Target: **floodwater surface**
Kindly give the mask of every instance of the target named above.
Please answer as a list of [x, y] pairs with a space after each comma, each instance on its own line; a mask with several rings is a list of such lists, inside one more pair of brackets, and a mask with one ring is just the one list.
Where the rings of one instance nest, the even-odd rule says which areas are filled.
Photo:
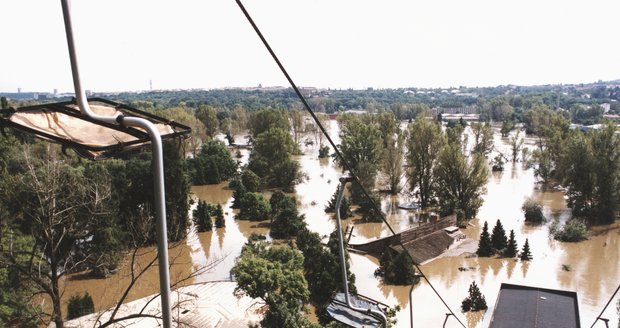
[[[620, 224], [593, 228], [591, 239], [578, 243], [562, 243], [549, 238], [548, 228], [550, 221], [556, 218], [563, 221], [570, 217], [562, 192], [555, 190], [544, 190], [536, 182], [532, 169], [525, 168], [521, 162], [506, 164], [503, 172], [490, 173], [483, 204], [476, 218], [462, 231], [469, 239], [449, 251], [446, 255], [421, 265], [421, 270], [456, 316], [445, 318], [448, 310], [426, 281], [422, 280], [410, 290], [411, 286], [385, 285], [373, 275], [379, 261], [372, 256], [351, 254], [352, 270], [356, 276], [356, 283], [359, 293], [392, 306], [398, 305], [402, 308], [397, 314], [397, 327], [410, 327], [410, 315], [415, 327], [441, 327], [445, 319], [447, 327], [461, 327], [458, 320], [468, 327], [488, 327], [501, 283], [523, 284], [528, 286], [577, 291], [582, 327], [591, 325], [620, 282]], [[231, 208], [232, 194], [225, 184], [192, 187], [192, 198], [223, 205], [227, 227], [204, 233], [191, 232], [186, 239], [170, 251], [173, 282], [192, 273], [198, 274], [182, 283], [230, 279], [229, 272], [244, 243], [252, 233], [268, 234], [268, 225], [264, 222], [237, 221]], [[318, 144], [303, 147], [304, 155], [297, 157], [307, 178], [296, 187], [296, 196], [300, 212], [304, 214], [309, 228], [323, 236], [332, 232], [335, 226], [332, 217], [324, 212], [325, 206], [336, 190], [341, 170], [329, 159], [318, 160]], [[534, 260], [528, 262], [499, 258], [479, 258], [473, 255], [483, 222], [488, 222], [490, 231], [499, 218], [507, 233], [514, 230], [520, 250], [527, 237]], [[65, 302], [71, 295], [88, 291], [93, 297], [97, 311], [112, 306], [128, 283], [130, 257], [124, 261], [118, 273], [106, 279], [67, 279], [65, 286]], [[418, 224], [422, 216], [420, 212], [397, 209], [398, 204], [412, 201], [406, 192], [396, 196], [384, 195], [381, 206], [386, 213], [388, 222], [396, 232]], [[364, 223], [354, 218], [342, 221], [344, 225], [354, 225], [352, 243], [364, 242], [392, 234], [386, 225], [381, 223]], [[460, 311], [461, 302], [467, 295], [469, 285], [475, 281], [486, 298], [489, 310], [465, 314]], [[521, 206], [528, 196], [543, 204], [545, 215], [549, 222], [539, 225], [525, 224]], [[129, 300], [157, 293], [159, 288], [156, 268], [151, 268], [129, 294]], [[610, 319], [610, 327], [616, 327], [618, 318], [615, 308], [618, 295], [602, 317]], [[143, 265], [156, 254], [152, 248], [145, 248], [136, 262]], [[507, 140], [500, 138], [496, 131], [495, 144], [498, 151], [508, 154]], [[337, 138], [338, 126], [332, 121], [330, 134]], [[535, 141], [528, 139], [525, 146], [532, 148]], [[247, 159], [247, 151], [243, 150], [242, 162]], [[594, 327], [605, 327], [601, 321]]]

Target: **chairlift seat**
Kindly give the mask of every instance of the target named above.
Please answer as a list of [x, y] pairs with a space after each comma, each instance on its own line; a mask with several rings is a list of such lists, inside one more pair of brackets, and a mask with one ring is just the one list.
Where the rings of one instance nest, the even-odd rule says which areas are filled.
[[[81, 113], [75, 101], [62, 102], [29, 106], [14, 109], [5, 109], [0, 112], [0, 128], [11, 127], [43, 139], [58, 143], [66, 147], [72, 148], [80, 155], [89, 159], [96, 160], [104, 159], [116, 156], [128, 151], [137, 149], [150, 143], [150, 138], [147, 132], [140, 128], [105, 123], [92, 119]], [[90, 98], [88, 102], [91, 109], [95, 114], [112, 117], [118, 114], [128, 117], [138, 117], [146, 119], [152, 122], [160, 132], [162, 140], [174, 138], [188, 138], [191, 130], [189, 127], [128, 106], [120, 103], [100, 98]]]
[[[346, 305], [344, 294], [342, 293], [337, 293], [327, 307], [327, 313], [335, 320], [348, 326], [357, 328], [382, 327], [383, 321], [374, 314], [369, 312], [363, 312], [352, 309]], [[352, 305], [357, 307], [371, 309], [378, 311], [383, 311], [379, 305], [380, 303], [360, 295], [351, 294], [349, 295]]]

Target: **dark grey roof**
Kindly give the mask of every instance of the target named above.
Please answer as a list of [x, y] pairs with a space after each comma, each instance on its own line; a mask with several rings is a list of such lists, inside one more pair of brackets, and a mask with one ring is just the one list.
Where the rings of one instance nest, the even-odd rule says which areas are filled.
[[580, 323], [577, 294], [573, 292], [540, 288], [530, 287], [502, 283], [489, 328], [580, 328]]

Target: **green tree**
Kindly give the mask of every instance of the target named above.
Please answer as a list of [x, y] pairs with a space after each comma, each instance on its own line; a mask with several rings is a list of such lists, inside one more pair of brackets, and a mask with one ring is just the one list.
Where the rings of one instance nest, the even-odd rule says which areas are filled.
[[30, 241], [23, 244], [15, 244], [10, 248], [0, 250], [1, 262], [30, 280], [38, 290], [50, 297], [52, 307], [51, 320], [59, 327], [63, 327], [60, 282], [65, 274], [72, 272], [89, 257], [81, 251], [92, 240], [93, 232], [109, 223], [102, 220], [105, 216], [107, 201], [110, 197], [110, 185], [99, 183], [109, 177], [100, 177], [97, 181], [89, 180], [82, 174], [82, 170], [73, 168], [57, 159], [55, 153], [49, 151], [41, 161], [29, 155], [26, 156], [27, 172], [13, 180], [11, 185], [7, 186], [10, 198], [8, 212], [14, 218], [15, 228]]
[[243, 184], [249, 192], [257, 192], [260, 190], [261, 184], [261, 178], [249, 169], [244, 169], [241, 175], [241, 180]]
[[[142, 245], [155, 242], [155, 215], [153, 179], [150, 152], [141, 152], [125, 161], [106, 160], [106, 167], [112, 179], [112, 197], [114, 202], [118, 204], [117, 221], [129, 235], [132, 244]], [[163, 145], [164, 171], [166, 202], [166, 217], [168, 229], [168, 236], [170, 240], [177, 241], [186, 236], [189, 220], [189, 200], [190, 181], [186, 163], [181, 156], [180, 151], [174, 142], [165, 142]]]
[[290, 157], [299, 153], [299, 149], [287, 131], [277, 128], [273, 128], [262, 133], [257, 136], [254, 142], [254, 146], [249, 158], [248, 167], [251, 170], [261, 178], [265, 186], [277, 188], [282, 188], [288, 191], [292, 191], [296, 183], [300, 180], [301, 176], [299, 164]]
[[[338, 237], [337, 230], [334, 230], [329, 237], [328, 243], [328, 247], [330, 254], [337, 258], [338, 264], [338, 269], [336, 272], [336, 276], [332, 277], [336, 281], [342, 281], [342, 267], [340, 261], [340, 256], [339, 241]], [[347, 249], [348, 245], [346, 240], [343, 241], [345, 252], [345, 264], [349, 284], [348, 288], [351, 293], [356, 293], [357, 289], [355, 285], [356, 277], [350, 270], [350, 263], [349, 265], [350, 257]], [[339, 283], [339, 291], [342, 291], [342, 287]]]
[[304, 255], [304, 270], [310, 293], [310, 298], [313, 304], [320, 308], [324, 307], [331, 300], [332, 296], [338, 289], [342, 280], [338, 279], [339, 271], [339, 264], [337, 256], [331, 253], [321, 245], [321, 239], [319, 235], [304, 228], [298, 233], [296, 241], [297, 246]]
[[163, 109], [154, 111], [156, 115], [160, 116], [172, 121], [179, 122], [191, 128], [190, 138], [183, 139], [184, 149], [187, 149], [195, 158], [201, 146], [209, 137], [206, 132], [205, 126], [202, 121], [198, 119], [193, 111], [184, 107], [178, 106], [176, 107]]
[[516, 241], [515, 238], [514, 230], [510, 230], [510, 236], [508, 240], [507, 246], [504, 250], [503, 252], [503, 256], [509, 258], [514, 258], [517, 256], [518, 252], [518, 246]]
[[281, 239], [291, 238], [292, 237], [297, 236], [300, 231], [305, 228], [306, 224], [304, 215], [299, 215], [294, 197], [284, 195], [284, 199], [278, 194], [275, 201], [273, 196], [277, 194], [275, 192], [270, 200], [271, 208], [274, 218], [271, 227], [270, 234], [272, 238]]
[[301, 112], [297, 109], [289, 110], [290, 126], [292, 130], [294, 142], [299, 145], [301, 137], [304, 132], [304, 122], [302, 112]]
[[619, 206], [618, 203], [620, 200], [620, 138], [618, 135], [616, 126], [613, 124], [608, 124], [603, 128], [592, 136], [592, 142], [593, 154], [597, 161], [595, 162], [594, 169], [596, 173], [596, 186], [595, 193], [597, 201], [595, 214], [597, 223], [607, 224], [614, 223]]
[[359, 115], [348, 116], [339, 117], [341, 124], [340, 139], [341, 137], [340, 150], [342, 155], [351, 168], [357, 176], [359, 180], [351, 185], [351, 202], [358, 204], [362, 200], [363, 196], [360, 185], [368, 191], [374, 190], [377, 173], [380, 166], [383, 152], [382, 145], [381, 132], [378, 127], [367, 119], [360, 118]]
[[240, 178], [238, 178], [233, 180], [229, 183], [229, 187], [233, 189], [234, 189], [233, 196], [233, 202], [230, 208], [237, 209], [241, 208], [243, 198], [248, 192], [244, 185], [243, 184]]
[[509, 143], [511, 147], [511, 155], [512, 153], [511, 159], [514, 164], [518, 159], [519, 152], [521, 151], [523, 143], [524, 143], [524, 138], [520, 137], [520, 134], [521, 130], [517, 130], [514, 136], [510, 137], [509, 142]]
[[539, 223], [544, 221], [544, 216], [542, 210], [542, 205], [537, 202], [531, 198], [527, 198], [524, 202], [522, 206], [522, 211], [524, 212], [525, 220], [528, 222]]
[[269, 202], [261, 195], [257, 193], [248, 192], [243, 195], [240, 204], [239, 212], [237, 215], [237, 219], [244, 219], [252, 221], [261, 221], [269, 219], [271, 210]]
[[411, 259], [406, 252], [399, 252], [394, 256], [391, 249], [387, 248], [383, 253], [380, 260], [380, 267], [375, 271], [374, 275], [377, 277], [382, 277], [386, 284], [403, 285], [409, 285], [417, 283], [419, 279], [413, 266]]
[[461, 308], [463, 312], [472, 311], [486, 310], [487, 306], [485, 298], [481, 293], [478, 287], [474, 281], [469, 288], [469, 295], [462, 302]]
[[229, 179], [237, 172], [237, 164], [224, 144], [218, 140], [210, 140], [202, 146], [200, 152], [196, 157], [188, 159], [188, 166], [191, 168], [192, 182], [197, 185], [210, 184], [216, 184]]
[[407, 162], [410, 167], [408, 174], [409, 180], [412, 183], [410, 187], [412, 191], [417, 190], [422, 208], [426, 208], [430, 206], [434, 203], [437, 189], [435, 183], [433, 170], [438, 161], [439, 154], [446, 143], [439, 125], [425, 120], [418, 120], [409, 127], [409, 132], [407, 142]]
[[290, 131], [289, 130], [289, 125], [287, 116], [285, 112], [280, 110], [270, 109], [263, 109], [251, 113], [249, 117], [247, 122], [247, 126], [251, 133], [254, 138], [258, 137], [261, 133], [266, 132], [272, 129], [280, 129], [286, 132]]
[[520, 256], [521, 261], [529, 261], [533, 258], [530, 250], [529, 243], [528, 239], [526, 237], [526, 240], [521, 251]]
[[9, 107], [8, 102], [6, 97], [0, 97], [0, 108], [3, 109], [7, 109]]
[[488, 223], [485, 221], [482, 232], [479, 239], [479, 242], [476, 254], [481, 257], [489, 257], [493, 255], [494, 253], [493, 247], [490, 236], [488, 230]]
[[212, 230], [212, 220], [210, 216], [209, 209], [209, 204], [202, 200], [199, 200], [196, 209], [193, 210], [193, 221], [195, 225], [198, 232], [204, 232]]
[[217, 228], [221, 228], [225, 227], [225, 221], [222, 206], [219, 204], [218, 203], [213, 214], [215, 217], [215, 227]]
[[405, 138], [403, 133], [398, 133], [398, 137], [394, 140], [388, 140], [383, 162], [383, 171], [388, 176], [390, 191], [391, 195], [397, 195], [402, 189], [401, 183], [404, 173], [403, 167], [404, 165], [404, 154], [405, 156], [404, 148]]
[[[352, 214], [352, 212], [350, 208], [350, 203], [347, 197], [343, 195], [340, 206], [340, 216], [341, 220], [343, 220], [349, 218]], [[324, 211], [327, 213], [335, 213], [335, 209], [338, 192], [338, 188], [326, 206]]]
[[509, 119], [505, 118], [502, 122], [502, 125], [500, 131], [500, 132], [503, 138], [508, 137], [509, 133], [513, 130], [515, 126], [515, 122], [511, 119]]
[[492, 231], [491, 238], [491, 243], [496, 253], [502, 253], [507, 246], [508, 242], [505, 231], [502, 224], [500, 220], [498, 219]]
[[68, 310], [67, 319], [71, 320], [72, 319], [80, 317], [94, 312], [94, 303], [92, 297], [86, 291], [83, 296], [75, 295], [71, 296], [68, 302]]
[[469, 163], [457, 145], [448, 145], [440, 153], [433, 172], [436, 180], [437, 190], [441, 215], [448, 215], [456, 212], [460, 224], [475, 217], [479, 209], [483, 202], [482, 198], [488, 178], [488, 171], [483, 157], [479, 154], [475, 154]]
[[562, 178], [563, 184], [567, 186], [568, 204], [576, 217], [587, 218], [592, 223], [609, 224], [615, 220], [615, 214], [618, 210], [617, 204], [620, 199], [618, 175], [620, 171], [620, 139], [617, 135], [615, 126], [607, 125], [602, 129], [585, 133], [577, 132], [570, 134], [563, 155], [559, 160], [558, 169], [559, 174]]
[[303, 314], [303, 306], [309, 299], [308, 285], [303, 272], [304, 257], [299, 251], [287, 245], [277, 246], [270, 246], [261, 241], [255, 244], [246, 244], [231, 271], [235, 276], [237, 283], [237, 290], [243, 290], [251, 297], [264, 299], [269, 308], [261, 323], [261, 327], [303, 327], [307, 325], [307, 320]]
[[[30, 300], [31, 296], [36, 293], [33, 283], [29, 281], [28, 277], [9, 263], [4, 262], [0, 264], [0, 326], [5, 327], [21, 327], [36, 328], [41, 309], [32, 306]], [[31, 242], [28, 237], [22, 235], [15, 231], [12, 231], [4, 227], [0, 234], [6, 236], [11, 236], [13, 245], [20, 245], [14, 248], [22, 249], [21, 245], [25, 244], [29, 246]], [[1, 245], [4, 249], [8, 249], [10, 244], [8, 238], [0, 239]], [[26, 257], [19, 260], [27, 261]], [[19, 265], [26, 266], [25, 262]]]
[[474, 145], [472, 151], [475, 153], [483, 154], [481, 155], [486, 156], [491, 152], [493, 148], [493, 131], [489, 123], [483, 123], [475, 122], [470, 125], [474, 138]]
[[196, 112], [196, 116], [204, 125], [206, 134], [212, 139], [214, 138], [218, 130], [219, 125], [219, 121], [217, 117], [217, 112], [213, 107], [207, 106], [201, 106]]
[[321, 146], [319, 150], [319, 158], [325, 158], [329, 157], [330, 149], [328, 146]]

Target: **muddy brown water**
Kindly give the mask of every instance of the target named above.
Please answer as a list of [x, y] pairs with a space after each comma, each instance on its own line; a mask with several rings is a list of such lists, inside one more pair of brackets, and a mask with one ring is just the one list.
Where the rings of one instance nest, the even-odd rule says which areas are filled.
[[[620, 282], [620, 224], [593, 228], [591, 239], [578, 243], [560, 243], [548, 237], [548, 223], [536, 226], [526, 225], [520, 207], [527, 196], [542, 202], [546, 218], [565, 220], [570, 216], [562, 192], [553, 190], [542, 190], [536, 183], [531, 169], [525, 169], [521, 163], [507, 163], [503, 172], [490, 174], [483, 205], [478, 215], [463, 232], [469, 237], [477, 240], [483, 224], [486, 220], [491, 228], [499, 218], [506, 231], [514, 230], [520, 249], [527, 237], [534, 259], [528, 262], [496, 258], [478, 258], [465, 251], [472, 249], [472, 244], [463, 244], [462, 249], [453, 249], [445, 256], [423, 264], [421, 269], [445, 301], [467, 327], [488, 327], [500, 285], [504, 282], [539, 287], [577, 291], [582, 327], [590, 326]], [[183, 282], [185, 284], [207, 281], [230, 279], [229, 271], [247, 238], [253, 232], [267, 234], [269, 229], [262, 223], [234, 220], [234, 212], [230, 207], [233, 192], [223, 184], [207, 186], [196, 186], [192, 188], [193, 197], [224, 206], [226, 227], [205, 233], [190, 233], [186, 240], [170, 251], [172, 265], [171, 278], [175, 280], [217, 262], [211, 269]], [[298, 158], [308, 178], [296, 188], [297, 201], [310, 229], [326, 236], [334, 229], [334, 221], [322, 211], [336, 189], [340, 171], [330, 159], [318, 160], [318, 146], [309, 146], [304, 149], [304, 155]], [[385, 285], [372, 274], [379, 264], [375, 257], [351, 254], [352, 270], [356, 275], [358, 292], [392, 306], [399, 305], [402, 309], [397, 314], [397, 327], [410, 327], [409, 294], [410, 286]], [[106, 279], [66, 279], [64, 286], [64, 301], [74, 294], [86, 291], [93, 296], [97, 311], [113, 305], [129, 281], [129, 259], [126, 259], [118, 273]], [[424, 280], [414, 286], [412, 295], [413, 323], [414, 327], [441, 327], [448, 311]], [[407, 194], [397, 196], [383, 196], [382, 207], [388, 214], [388, 222], [397, 232], [419, 222], [420, 213], [397, 209], [397, 203], [410, 201]], [[363, 223], [350, 219], [343, 222], [355, 225], [352, 242], [362, 242], [389, 235], [391, 231], [382, 223]], [[464, 314], [460, 312], [460, 304], [473, 280], [478, 284], [489, 306], [488, 311]], [[158, 292], [158, 276], [156, 268], [151, 268], [133, 289], [127, 300], [143, 297]], [[617, 327], [618, 316], [615, 308], [617, 297], [602, 316], [610, 319], [610, 327]], [[142, 266], [155, 255], [153, 247], [140, 250], [143, 255], [138, 257], [136, 263]], [[496, 136], [495, 142], [499, 150], [508, 153], [506, 141]], [[456, 319], [451, 317], [447, 319], [446, 327], [461, 327]], [[331, 134], [337, 135], [337, 126], [332, 122]], [[534, 141], [527, 139], [526, 144], [531, 148]], [[243, 161], [247, 160], [247, 151], [243, 150]], [[605, 327], [600, 320], [594, 327]]]

